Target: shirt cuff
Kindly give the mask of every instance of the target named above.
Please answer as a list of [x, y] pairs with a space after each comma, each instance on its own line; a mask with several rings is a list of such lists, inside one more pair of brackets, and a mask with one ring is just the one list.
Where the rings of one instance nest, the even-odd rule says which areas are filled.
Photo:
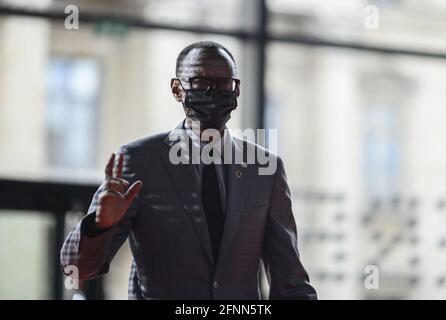
[[95, 221], [95, 212], [91, 212], [93, 213], [88, 214], [83, 220], [81, 224], [81, 234], [86, 236], [90, 238], [94, 238], [99, 236], [103, 234], [112, 229], [113, 229], [113, 226], [105, 229], [101, 228], [98, 227]]

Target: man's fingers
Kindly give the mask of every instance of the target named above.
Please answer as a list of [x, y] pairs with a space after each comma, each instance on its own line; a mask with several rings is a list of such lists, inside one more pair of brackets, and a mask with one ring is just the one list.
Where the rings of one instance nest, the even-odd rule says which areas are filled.
[[124, 193], [127, 189], [129, 185], [129, 182], [121, 178], [109, 177], [107, 178], [106, 179], [104, 185], [104, 189], [111, 189], [117, 191], [121, 193]]
[[111, 189], [107, 189], [103, 191], [102, 192], [100, 195], [101, 198], [103, 199], [110, 196], [117, 197], [122, 199], [123, 195], [123, 194], [115, 190]]
[[127, 187], [129, 186], [129, 182], [126, 180], [122, 178], [110, 177], [109, 177], [105, 179], [105, 182], [108, 183], [108, 182], [117, 183], [121, 184]]
[[113, 152], [109, 159], [105, 169], [105, 177], [112, 177], [113, 173], [113, 166], [115, 158], [115, 154]]
[[137, 181], [131, 185], [124, 196], [127, 201], [130, 202], [132, 201], [139, 192], [141, 189], [143, 185], [142, 181]]
[[124, 159], [124, 154], [122, 153], [120, 153], [118, 157], [118, 159], [117, 166], [115, 168], [114, 177], [119, 178], [123, 177], [122, 176], [122, 174]]

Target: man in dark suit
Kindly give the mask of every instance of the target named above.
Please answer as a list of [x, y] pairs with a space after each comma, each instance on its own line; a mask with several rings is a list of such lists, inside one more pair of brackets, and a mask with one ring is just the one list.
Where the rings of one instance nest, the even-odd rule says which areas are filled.
[[[129, 299], [260, 299], [259, 279], [261, 262], [263, 262], [270, 286], [269, 299], [316, 299], [316, 293], [300, 260], [297, 245], [297, 232], [292, 210], [290, 192], [281, 158], [255, 144], [232, 136], [227, 131], [225, 125], [236, 106], [240, 90], [234, 59], [228, 50], [215, 42], [197, 42], [183, 49], [177, 60], [176, 77], [170, 81], [173, 97], [183, 105], [187, 117], [175, 130], [143, 138], [121, 147], [117, 156], [111, 155], [105, 170], [106, 178], [95, 194], [87, 214], [68, 236], [61, 250], [61, 263], [64, 269], [71, 264], [78, 268], [80, 280], [91, 279], [105, 274], [116, 252], [128, 237], [133, 257], [129, 283]], [[237, 161], [237, 156], [246, 154], [250, 150], [263, 155], [276, 164], [274, 172], [270, 174], [258, 174], [265, 165], [257, 161]], [[195, 159], [192, 150], [197, 147], [200, 153], [210, 144], [224, 147], [212, 149], [208, 154], [213, 161], [190, 161], [184, 164], [183, 159]], [[184, 156], [178, 164], [176, 157], [179, 151]], [[210, 134], [206, 132], [218, 132], [220, 136]]]

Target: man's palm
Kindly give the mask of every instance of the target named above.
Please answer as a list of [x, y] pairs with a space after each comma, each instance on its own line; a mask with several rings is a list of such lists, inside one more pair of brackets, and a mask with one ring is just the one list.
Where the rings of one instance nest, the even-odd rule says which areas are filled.
[[141, 189], [142, 185], [142, 181], [137, 181], [129, 187], [129, 182], [121, 178], [124, 158], [123, 154], [120, 154], [116, 165], [114, 165], [115, 159], [115, 154], [112, 154], [105, 169], [106, 178], [104, 182], [104, 189], [100, 194], [98, 198], [98, 203], [95, 220], [98, 227], [103, 229], [111, 227], [120, 221], [133, 200]]

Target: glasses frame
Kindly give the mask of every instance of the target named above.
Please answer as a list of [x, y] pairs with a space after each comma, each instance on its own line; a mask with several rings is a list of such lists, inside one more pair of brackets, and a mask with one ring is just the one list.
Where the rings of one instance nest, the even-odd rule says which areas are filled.
[[[175, 78], [174, 79], [179, 81], [182, 87], [186, 90], [184, 87], [182, 80], [186, 80], [187, 81], [189, 85], [189, 89], [195, 92], [200, 94], [204, 94], [208, 93], [211, 88], [211, 87], [215, 87], [216, 89], [220, 94], [227, 95], [234, 93], [240, 85], [240, 79], [231, 77], [224, 77], [215, 79], [211, 78], [196, 76], [194, 77], [187, 78], [183, 77]], [[216, 81], [220, 80], [224, 80], [222, 79], [230, 79], [235, 81], [235, 85], [234, 90], [233, 90], [229, 92], [221, 92], [216, 84]], [[202, 91], [198, 90], [192, 88], [192, 81], [196, 79], [204, 79], [209, 81], [210, 82], [210, 86], [209, 87], [206, 91]]]

